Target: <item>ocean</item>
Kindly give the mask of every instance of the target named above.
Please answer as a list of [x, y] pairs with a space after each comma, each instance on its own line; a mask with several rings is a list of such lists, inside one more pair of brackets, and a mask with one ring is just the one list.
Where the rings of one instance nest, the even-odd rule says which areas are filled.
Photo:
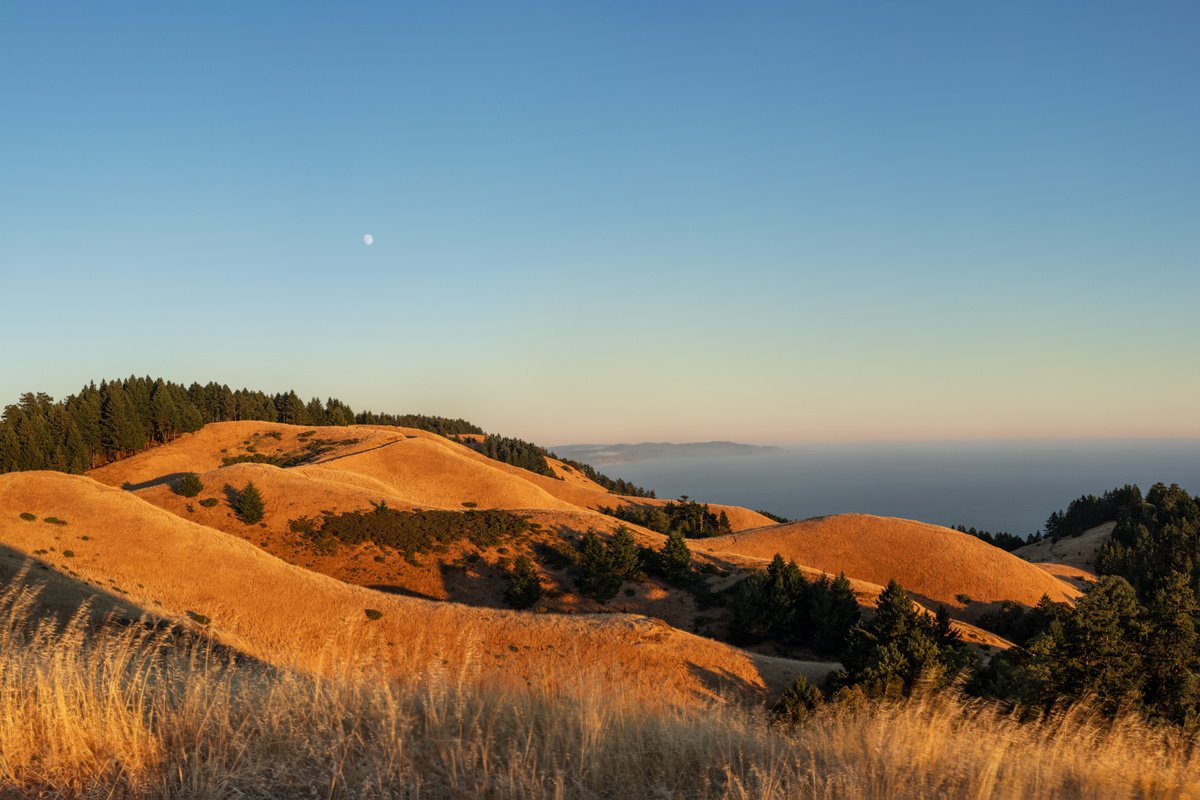
[[780, 454], [708, 458], [672, 458], [598, 465], [599, 471], [653, 489], [662, 499], [686, 495], [697, 500], [763, 509], [794, 519], [851, 512], [901, 517], [949, 526], [958, 524], [1025, 536], [1042, 528], [1050, 512], [1065, 508], [1072, 499], [1129, 483], [1140, 485], [1144, 493], [1155, 482], [1178, 483], [1194, 495], [1200, 492], [1200, 440], [1003, 441], [864, 444], [818, 444], [788, 447]]

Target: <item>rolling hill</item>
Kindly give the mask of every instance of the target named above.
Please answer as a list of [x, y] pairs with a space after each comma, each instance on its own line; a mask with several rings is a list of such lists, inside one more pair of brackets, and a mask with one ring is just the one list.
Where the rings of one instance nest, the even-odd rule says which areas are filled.
[[[609, 533], [622, 523], [594, 509], [619, 503], [662, 504], [668, 501], [615, 496], [552, 459], [550, 465], [564, 476], [561, 481], [492, 460], [459, 443], [425, 431], [369, 426], [306, 429], [271, 422], [216, 423], [174, 442], [90, 472], [104, 483], [126, 486], [151, 503], [187, 519], [246, 540], [295, 565], [351, 583], [409, 595], [495, 607], [503, 606], [504, 566], [515, 552], [535, 555], [573, 544], [586, 529]], [[368, 545], [328, 553], [309, 547], [288, 527], [291, 521], [328, 512], [360, 511], [382, 501], [394, 509], [504, 508], [517, 511], [539, 526], [524, 543], [487, 549], [453, 544], [442, 553], [407, 561]], [[894, 574], [878, 560], [891, 558], [884, 537], [877, 556], [857, 560], [829, 559], [826, 546], [797, 551], [787, 532], [800, 523], [779, 526], [746, 509], [721, 505], [736, 527], [759, 526], [733, 537], [691, 541], [698, 559], [725, 577], [709, 581], [715, 589], [729, 586], [750, 570], [761, 568], [777, 551], [795, 559], [808, 574], [846, 572], [867, 607], [891, 576], [905, 582], [910, 573]], [[692, 594], [651, 583], [634, 585], [610, 605], [600, 605], [574, 593], [570, 565], [549, 566], [542, 557], [541, 575], [554, 589], [543, 603], [553, 611], [596, 611], [616, 609], [654, 616], [682, 629], [718, 635], [727, 618], [724, 609], [702, 610]], [[992, 547], [940, 528], [942, 534], [919, 544], [930, 548], [926, 561], [935, 563], [944, 556], [938, 548], [949, 543], [985, 560], [999, 558], [1005, 569], [971, 605], [954, 598], [973, 589], [958, 587], [931, 595], [912, 587], [927, 608], [943, 601], [964, 621], [972, 621], [992, 599], [1011, 599], [1032, 604], [1041, 596], [1026, 587], [1010, 591], [1005, 583], [1014, 577], [1029, 582], [1029, 572], [1042, 581], [1035, 586], [1057, 597], [1074, 590]], [[262, 526], [247, 526], [234, 516], [229, 499], [250, 480], [269, 498]], [[186, 471], [198, 471], [214, 506], [206, 507], [176, 495], [169, 484]], [[666, 537], [635, 525], [627, 525], [642, 546], [658, 550]], [[1002, 640], [965, 624], [962, 631], [969, 641], [1004, 647]], [[285, 470], [270, 463], [239, 462], [222, 467], [221, 462], [246, 458], [278, 462], [308, 460]], [[899, 521], [920, 530], [933, 527]]]
[[999, 601], [1010, 600], [1032, 607], [1044, 594], [1055, 600], [1073, 600], [1080, 592], [1032, 564], [968, 535], [946, 528], [908, 520], [857, 514], [844, 514], [783, 524], [695, 542], [696, 550], [714, 554], [734, 554], [769, 560], [776, 552], [805, 566], [833, 574], [839, 573], [879, 585], [895, 579], [927, 606], [942, 604], [971, 620]]
[[721, 697], [755, 697], [783, 689], [798, 673], [820, 674], [830, 667], [756, 655], [670, 628], [659, 621], [628, 615], [544, 615], [478, 608], [387, 594], [359, 587], [286, 563], [247, 542], [159, 509], [136, 495], [84, 477], [51, 472], [26, 472], [0, 476], [0, 543], [8, 554], [48, 568], [33, 571], [67, 602], [72, 598], [57, 586], [82, 582], [126, 610], [129, 617], [143, 614], [200, 628], [219, 642], [264, 662], [322, 674], [349, 672], [393, 675], [431, 667], [502, 681], [551, 683], [570, 679], [571, 665], [584, 662], [597, 666], [612, 686], [654, 685], [665, 702], [688, 703]]

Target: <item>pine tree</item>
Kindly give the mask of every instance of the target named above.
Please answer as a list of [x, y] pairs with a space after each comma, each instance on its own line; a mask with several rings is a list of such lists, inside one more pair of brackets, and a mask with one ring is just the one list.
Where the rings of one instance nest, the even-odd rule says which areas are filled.
[[686, 538], [681, 531], [671, 531], [659, 553], [659, 560], [662, 570], [668, 581], [675, 583], [686, 583], [693, 578], [692, 553], [686, 542]]
[[1173, 721], [1182, 722], [1197, 713], [1200, 702], [1200, 653], [1197, 649], [1197, 620], [1200, 610], [1187, 575], [1174, 571], [1153, 595], [1148, 610], [1148, 638], [1144, 649], [1146, 678], [1144, 693], [1146, 704], [1162, 716]]
[[919, 678], [941, 675], [940, 655], [934, 627], [916, 607], [908, 593], [893, 579], [879, 596], [875, 617], [859, 625], [852, 631], [843, 660], [845, 673], [840, 679], [841, 683], [860, 685], [868, 695], [897, 699], [910, 693]]
[[734, 644], [753, 644], [771, 637], [774, 631], [774, 616], [765, 587], [767, 574], [763, 571], [757, 571], [740, 581], [733, 587], [729, 604], [731, 615], [729, 626], [729, 635]]
[[238, 496], [235, 507], [238, 516], [245, 524], [253, 524], [261, 521], [264, 515], [264, 504], [262, 496], [253, 482], [248, 482]]
[[837, 577], [831, 580], [826, 576], [820, 581], [813, 584], [810, 591], [810, 641], [812, 649], [822, 654], [833, 655], [841, 651], [851, 630], [860, 621], [861, 613], [857, 599], [849, 581], [842, 572]]
[[615, 597], [620, 587], [621, 579], [615, 572], [611, 552], [594, 532], [589, 530], [585, 533], [581, 543], [580, 574], [577, 585], [581, 593], [591, 596], [600, 601], [605, 602]]
[[635, 581], [643, 578], [640, 552], [629, 528], [621, 524], [614, 532], [608, 543], [608, 547], [613, 574], [623, 580]]
[[100, 430], [101, 445], [110, 460], [143, 449], [146, 444], [143, 426], [138, 418], [133, 404], [120, 383], [101, 384]]
[[763, 589], [766, 594], [766, 604], [770, 611], [770, 630], [773, 637], [792, 642], [802, 642], [808, 638], [809, 606], [809, 586], [794, 561], [785, 561], [780, 554], [776, 554], [766, 570], [766, 579]]
[[1140, 607], [1133, 589], [1122, 577], [1104, 576], [1089, 587], [1063, 625], [1062, 642], [1050, 671], [1058, 692], [1076, 698], [1092, 693], [1105, 711], [1112, 711], [1140, 694], [1143, 673], [1138, 644], [1143, 638], [1143, 624]]

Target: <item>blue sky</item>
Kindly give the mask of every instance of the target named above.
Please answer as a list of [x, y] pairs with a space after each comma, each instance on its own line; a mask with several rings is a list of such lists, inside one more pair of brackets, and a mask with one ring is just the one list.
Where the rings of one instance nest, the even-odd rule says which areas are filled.
[[1, 403], [34, 388], [62, 396], [89, 379], [134, 373], [339, 396], [353, 406], [467, 416], [490, 429], [545, 442], [728, 438], [766, 440], [1200, 435], [1200, 373], [1194, 367], [1200, 334], [1200, 97], [1200, 7], [1193, 3], [942, 3], [855, 5], [648, 3], [440, 4], [0, 3], [0, 271], [3, 275]]

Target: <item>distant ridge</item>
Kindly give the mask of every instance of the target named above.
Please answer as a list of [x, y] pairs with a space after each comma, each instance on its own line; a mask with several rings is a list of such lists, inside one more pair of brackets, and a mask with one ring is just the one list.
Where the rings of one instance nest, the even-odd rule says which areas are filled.
[[753, 445], [728, 441], [711, 441], [687, 443], [648, 442], [643, 443], [599, 445], [595, 444], [567, 444], [550, 449], [560, 457], [596, 464], [610, 464], [673, 458], [720, 458], [724, 457], [770, 455], [782, 453], [783, 449], [778, 447]]

